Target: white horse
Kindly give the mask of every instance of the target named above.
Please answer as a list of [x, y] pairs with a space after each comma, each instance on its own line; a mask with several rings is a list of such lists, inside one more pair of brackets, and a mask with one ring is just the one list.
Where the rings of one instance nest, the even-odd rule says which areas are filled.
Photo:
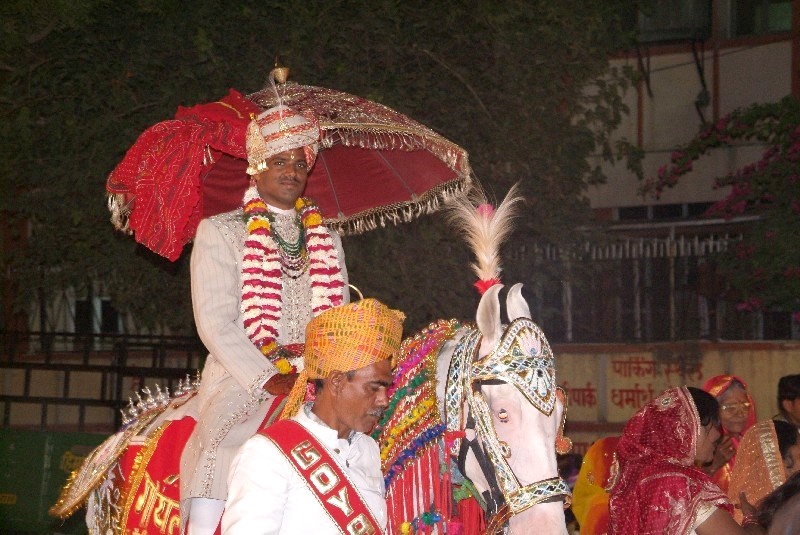
[[[489, 281], [476, 313], [476, 326], [460, 324], [454, 320], [436, 322], [404, 342], [395, 374], [395, 391], [377, 437], [381, 449], [387, 486], [391, 533], [407, 533], [414, 529], [439, 530], [439, 524], [453, 517], [445, 487], [449, 484], [450, 457], [456, 460], [461, 472], [470, 480], [487, 506], [488, 534], [506, 529], [515, 534], [567, 535], [564, 512], [572, 497], [567, 486], [558, 474], [556, 452], [566, 453], [572, 445], [563, 437], [566, 397], [556, 383], [554, 357], [545, 336], [532, 320], [519, 283], [509, 290], [506, 306], [509, 326], [502, 326], [500, 317], [498, 249], [503, 237], [509, 232], [510, 207], [518, 200], [511, 191], [497, 210], [462, 200], [457, 203], [462, 216], [455, 218], [466, 231], [479, 263], [474, 267], [481, 281]], [[436, 480], [443, 473], [443, 481]]]
[[[500, 527], [508, 516], [510, 531], [516, 534], [567, 534], [563, 507], [569, 504], [570, 495], [567, 486], [559, 477], [555, 451], [566, 453], [570, 445], [561, 442], [566, 409], [563, 394], [556, 388], [553, 356], [543, 334], [530, 319], [529, 307], [521, 295], [521, 284], [516, 284], [509, 292], [507, 301], [508, 329], [501, 325], [497, 285], [484, 294], [475, 319], [483, 336], [478, 357], [480, 371], [473, 371], [473, 384], [478, 383], [489, 419], [484, 427], [477, 430], [477, 435], [495, 464], [497, 483], [504, 499], [487, 532]], [[469, 455], [466, 464], [466, 472], [480, 492], [488, 492], [491, 486], [475, 455]], [[513, 343], [521, 343], [525, 356], [510, 355]]]
[[[570, 442], [562, 436], [565, 411], [563, 392], [556, 386], [553, 354], [542, 332], [531, 320], [527, 305], [521, 295], [521, 285], [512, 286], [507, 299], [508, 326], [501, 325], [498, 294], [502, 286], [496, 285], [484, 294], [477, 312], [477, 325], [462, 325], [454, 320], [437, 322], [404, 341], [395, 375], [395, 388], [377, 436], [386, 477], [389, 512], [389, 533], [408, 533], [425, 525], [434, 532], [450, 520], [475, 523], [475, 519], [462, 519], [450, 508], [451, 496], [446, 487], [451, 485], [451, 459], [471, 482], [486, 507], [487, 533], [500, 532], [508, 521], [508, 531], [517, 534], [567, 535], [563, 509], [571, 499], [569, 489], [557, 472], [556, 451], [566, 453]], [[474, 525], [466, 528], [477, 532]]]

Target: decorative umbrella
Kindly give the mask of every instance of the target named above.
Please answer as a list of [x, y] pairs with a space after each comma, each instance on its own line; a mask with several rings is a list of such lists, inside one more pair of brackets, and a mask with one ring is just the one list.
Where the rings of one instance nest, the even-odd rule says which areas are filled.
[[317, 117], [322, 132], [321, 149], [304, 194], [317, 202], [327, 225], [344, 234], [360, 233], [386, 224], [409, 221], [424, 213], [435, 211], [446, 197], [469, 186], [471, 172], [466, 151], [425, 126], [390, 108], [357, 96], [325, 88], [287, 83], [280, 83], [245, 97], [234, 90], [218, 102], [179, 109], [174, 119], [157, 124], [145, 131], [111, 174], [107, 183], [112, 220], [116, 227], [133, 233], [137, 241], [171, 260], [177, 259], [184, 245], [192, 239], [200, 219], [239, 207], [250, 178], [246, 175], [245, 130], [252, 116], [277, 104], [278, 100], [300, 112], [309, 111]]

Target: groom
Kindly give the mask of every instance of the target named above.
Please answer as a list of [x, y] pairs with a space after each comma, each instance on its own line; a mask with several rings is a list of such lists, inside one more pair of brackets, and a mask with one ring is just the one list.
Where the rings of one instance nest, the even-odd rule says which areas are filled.
[[227, 496], [227, 477], [232, 457], [244, 442], [256, 432], [264, 419], [276, 410], [275, 397], [289, 392], [295, 379], [306, 325], [316, 314], [349, 301], [344, 254], [339, 236], [322, 225], [322, 218], [314, 203], [301, 197], [317, 154], [320, 131], [316, 121], [282, 105], [262, 112], [249, 123], [247, 134], [248, 173], [252, 179], [240, 209], [203, 220], [197, 228], [191, 260], [192, 303], [198, 332], [209, 353], [204, 367], [195, 405], [197, 424], [181, 457], [181, 518], [188, 535], [210, 535], [217, 529]]

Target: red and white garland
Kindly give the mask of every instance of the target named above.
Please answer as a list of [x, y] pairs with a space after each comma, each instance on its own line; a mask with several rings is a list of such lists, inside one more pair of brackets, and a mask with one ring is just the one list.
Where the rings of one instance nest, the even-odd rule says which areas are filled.
[[[246, 191], [243, 201], [244, 213], [246, 218], [248, 235], [246, 239], [241, 273], [242, 289], [241, 310], [247, 335], [254, 344], [263, 354], [276, 360], [283, 360], [277, 340], [279, 324], [282, 312], [282, 267], [278, 246], [272, 235], [271, 224], [267, 216], [269, 209], [259, 195], [256, 187], [252, 186]], [[344, 283], [336, 249], [330, 233], [324, 225], [318, 207], [309, 199], [299, 198], [295, 205], [305, 232], [306, 248], [309, 259], [308, 269], [312, 292], [312, 313], [314, 317], [326, 309], [343, 304]], [[278, 366], [281, 373], [288, 373], [284, 366]]]

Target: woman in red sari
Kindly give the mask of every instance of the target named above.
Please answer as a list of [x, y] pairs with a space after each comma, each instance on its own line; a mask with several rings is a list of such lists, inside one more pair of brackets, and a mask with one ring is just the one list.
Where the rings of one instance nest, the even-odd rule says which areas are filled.
[[[713, 456], [715, 443], [719, 440], [719, 409], [716, 400], [707, 393], [695, 388], [680, 387], [667, 390], [636, 413], [626, 425], [616, 451], [617, 472], [610, 491], [610, 535], [734, 535], [764, 532], [758, 525], [750, 524], [743, 528], [734, 521], [730, 513], [732, 508], [724, 492], [704, 473], [695, 467], [695, 462], [709, 462]], [[748, 513], [753, 509], [744, 501]]]
[[745, 432], [756, 423], [756, 414], [753, 400], [748, 392], [746, 383], [736, 375], [719, 375], [708, 379], [702, 389], [716, 398], [720, 405], [720, 416], [723, 437], [716, 447], [713, 460], [702, 468], [723, 491], [728, 492], [731, 476], [739, 444]]

